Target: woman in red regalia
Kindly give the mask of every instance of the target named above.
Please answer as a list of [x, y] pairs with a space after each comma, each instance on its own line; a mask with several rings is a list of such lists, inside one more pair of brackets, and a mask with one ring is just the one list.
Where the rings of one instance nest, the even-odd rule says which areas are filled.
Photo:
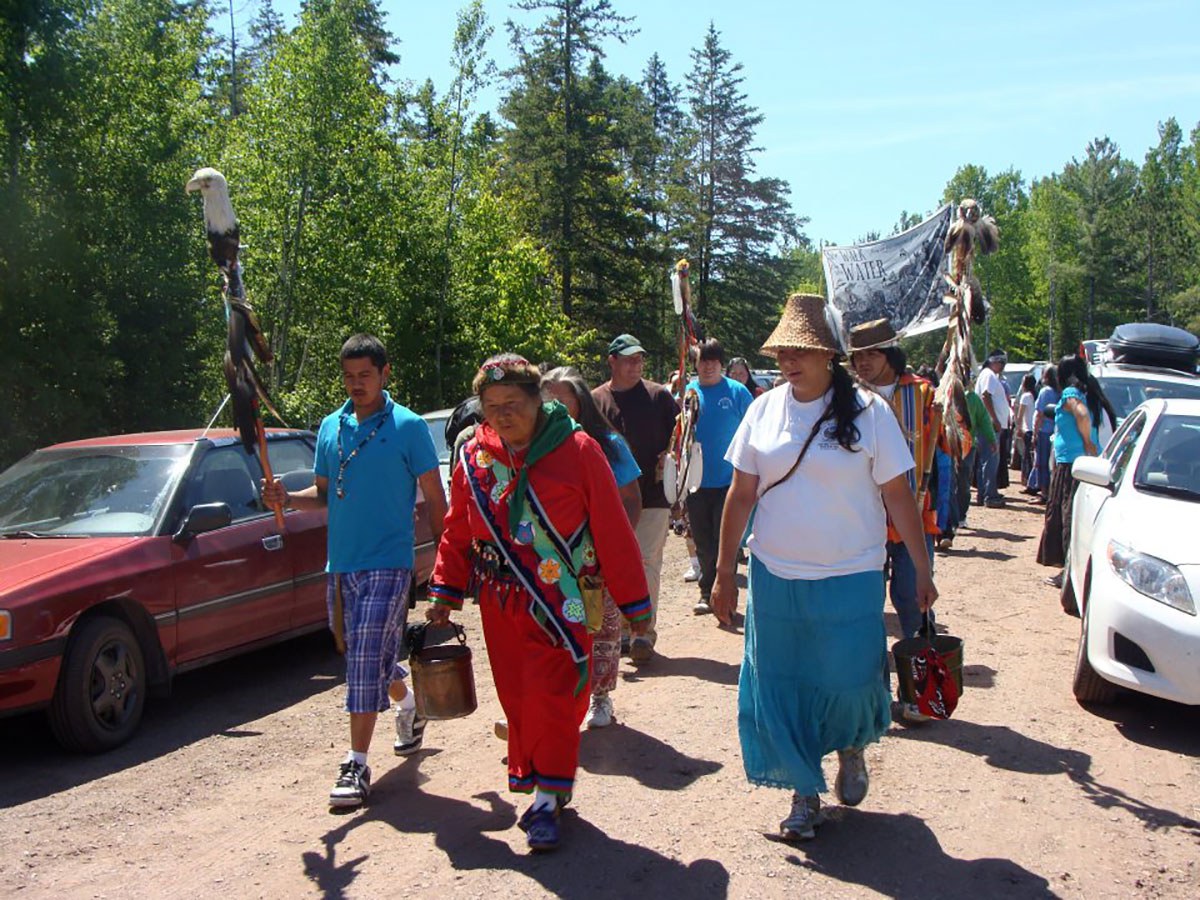
[[559, 402], [541, 403], [539, 370], [518, 355], [504, 354], [487, 359], [473, 380], [485, 420], [460, 450], [451, 483], [450, 504], [429, 591], [429, 621], [444, 624], [468, 592], [477, 595], [496, 690], [508, 721], [508, 770], [510, 791], [535, 794], [533, 803], [519, 821], [532, 850], [551, 850], [559, 844], [558, 811], [570, 799], [578, 759], [579, 728], [588, 707], [591, 639], [586, 626], [582, 584], [598, 573], [635, 634], [644, 631], [650, 615], [649, 596], [640, 561], [640, 550], [625, 513], [610, 466], [600, 446], [580, 429]]

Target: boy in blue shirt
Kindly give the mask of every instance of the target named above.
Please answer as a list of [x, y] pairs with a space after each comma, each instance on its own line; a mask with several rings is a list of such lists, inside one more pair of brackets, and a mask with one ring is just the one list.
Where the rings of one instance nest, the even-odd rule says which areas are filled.
[[[400, 639], [405, 628], [414, 557], [414, 518], [417, 484], [425, 497], [435, 542], [441, 537], [446, 508], [437, 455], [425, 421], [397, 402], [383, 389], [391, 372], [384, 345], [374, 336], [359, 333], [345, 343], [340, 354], [343, 382], [349, 401], [322, 421], [318, 434], [314, 485], [291, 495], [278, 479], [263, 488], [264, 501], [308, 509], [328, 507], [328, 604], [331, 629], [345, 643], [347, 696], [346, 709], [350, 716], [350, 748], [330, 795], [330, 805], [337, 808], [358, 807], [370, 792], [370, 772], [366, 758], [378, 713], [397, 701], [395, 754], [408, 755], [420, 749], [425, 722], [416, 715], [415, 700], [403, 681], [404, 669], [397, 664]], [[341, 622], [334, 615], [340, 598]]]
[[703, 464], [701, 486], [686, 499], [688, 518], [699, 561], [700, 600], [693, 606], [696, 614], [711, 613], [710, 596], [715, 577], [721, 523], [726, 495], [732, 479], [733, 466], [724, 458], [730, 443], [753, 398], [744, 385], [724, 375], [724, 350], [719, 340], [711, 338], [700, 342], [696, 378], [689, 383], [686, 390], [696, 392], [700, 401], [695, 436], [701, 447]]

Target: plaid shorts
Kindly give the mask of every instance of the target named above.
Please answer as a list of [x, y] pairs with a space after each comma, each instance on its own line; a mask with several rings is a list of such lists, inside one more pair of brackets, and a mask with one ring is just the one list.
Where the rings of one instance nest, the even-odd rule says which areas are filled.
[[393, 680], [404, 677], [407, 673], [397, 662], [400, 641], [407, 619], [409, 586], [412, 575], [410, 568], [368, 570], [329, 575], [327, 585], [327, 607], [331, 630], [334, 619], [336, 581], [340, 577], [343, 609], [343, 631], [346, 647], [346, 711], [350, 713], [369, 713], [386, 711], [391, 703], [387, 688]]

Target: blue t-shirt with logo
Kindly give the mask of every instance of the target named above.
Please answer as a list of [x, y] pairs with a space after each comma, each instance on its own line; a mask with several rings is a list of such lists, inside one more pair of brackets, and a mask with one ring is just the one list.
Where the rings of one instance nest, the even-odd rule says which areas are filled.
[[703, 467], [701, 487], [708, 488], [728, 487], [732, 480], [733, 465], [725, 460], [725, 454], [753, 398], [748, 389], [743, 384], [722, 375], [721, 380], [710, 386], [701, 385], [698, 379], [692, 379], [687, 389], [696, 391], [700, 399], [699, 412], [696, 428], [696, 439], [702, 447]]
[[[414, 514], [417, 477], [438, 468], [438, 457], [425, 420], [395, 401], [384, 391], [384, 408], [359, 424], [351, 402], [325, 418], [319, 427], [314, 474], [328, 479], [328, 560], [326, 572], [337, 573], [394, 568], [412, 568], [414, 561]], [[344, 496], [338, 497], [339, 441], [342, 449]]]

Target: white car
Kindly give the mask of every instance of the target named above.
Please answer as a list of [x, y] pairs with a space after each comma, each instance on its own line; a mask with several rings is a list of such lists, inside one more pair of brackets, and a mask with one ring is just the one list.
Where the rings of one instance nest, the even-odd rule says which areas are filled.
[[1074, 499], [1071, 537], [1063, 586], [1063, 607], [1070, 609], [1078, 601], [1081, 623], [1073, 689], [1079, 701], [1102, 703], [1115, 699], [1121, 687], [1189, 705], [1200, 705], [1200, 619], [1197, 615], [1197, 600], [1200, 596], [1200, 399], [1152, 399], [1140, 405], [1128, 416], [1100, 457], [1082, 457], [1073, 462], [1072, 475], [1080, 482]]
[[[1090, 367], [1090, 371], [1097, 379], [1102, 389], [1112, 404], [1117, 415], [1118, 425], [1143, 401], [1153, 398], [1200, 398], [1200, 376], [1174, 369], [1112, 362], [1103, 362]], [[1113, 432], [1107, 415], [1102, 415], [1099, 427], [1099, 446], [1105, 448]]]
[[445, 409], [423, 414], [422, 416], [430, 432], [439, 460], [440, 473], [446, 495], [448, 500], [450, 489], [450, 477], [451, 471], [450, 460], [451, 448], [447, 446], [445, 439], [445, 430], [447, 422], [454, 411], [453, 409]]

